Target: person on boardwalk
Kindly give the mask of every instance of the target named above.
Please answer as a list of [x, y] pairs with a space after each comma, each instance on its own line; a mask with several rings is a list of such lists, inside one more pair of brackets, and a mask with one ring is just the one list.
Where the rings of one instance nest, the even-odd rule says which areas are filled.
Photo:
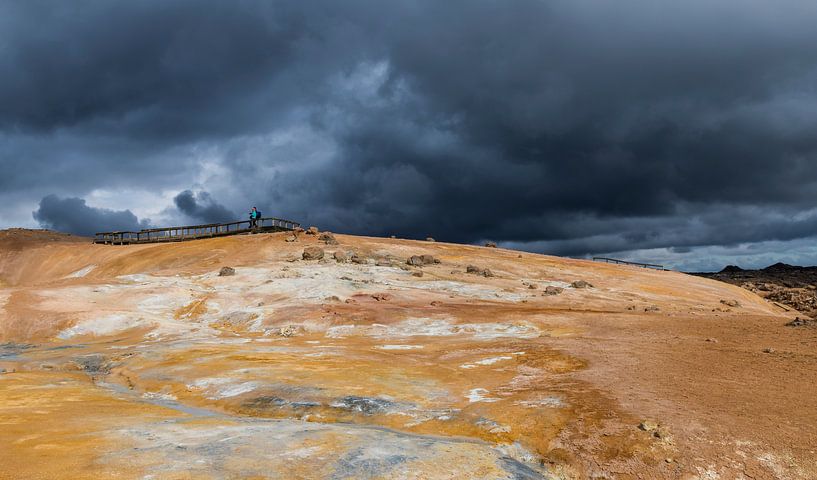
[[261, 217], [261, 212], [257, 210], [257, 208], [256, 207], [252, 207], [252, 209], [249, 215], [250, 223], [250, 228], [253, 229], [258, 227], [258, 221]]

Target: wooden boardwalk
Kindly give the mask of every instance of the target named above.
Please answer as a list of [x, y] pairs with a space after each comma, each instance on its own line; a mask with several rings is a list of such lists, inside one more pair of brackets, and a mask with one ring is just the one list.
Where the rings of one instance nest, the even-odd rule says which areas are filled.
[[663, 265], [644, 263], [634, 262], [604, 257], [593, 257], [593, 261], [602, 261], [606, 263], [610, 263], [634, 266], [659, 270], [667, 270]]
[[285, 231], [293, 230], [301, 225], [297, 222], [271, 217], [257, 219], [257, 227], [251, 228], [249, 220], [226, 223], [185, 226], [147, 229], [136, 232], [128, 231], [120, 231], [96, 233], [94, 237], [94, 243], [98, 244], [119, 245], [170, 242], [175, 242], [198, 239], [250, 233]]

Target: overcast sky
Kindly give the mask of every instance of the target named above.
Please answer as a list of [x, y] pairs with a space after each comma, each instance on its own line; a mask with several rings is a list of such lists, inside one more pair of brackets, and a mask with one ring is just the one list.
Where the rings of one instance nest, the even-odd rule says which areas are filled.
[[751, 268], [777, 262], [817, 265], [817, 1], [636, 0], [256, 1], [30, 1], [0, 3], [0, 226], [46, 227], [77, 233], [245, 218], [249, 208], [339, 232], [397, 236], [475, 243], [492, 240], [509, 247], [570, 256], [605, 255], [661, 263], [685, 270], [719, 269], [728, 262]]

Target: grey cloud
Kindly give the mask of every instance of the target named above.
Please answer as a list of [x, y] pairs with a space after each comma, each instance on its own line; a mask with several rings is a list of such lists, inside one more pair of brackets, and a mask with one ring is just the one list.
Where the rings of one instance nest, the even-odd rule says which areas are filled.
[[186, 215], [194, 220], [206, 223], [217, 223], [228, 222], [236, 219], [235, 215], [225, 207], [214, 200], [208, 192], [202, 191], [194, 194], [191, 190], [185, 190], [176, 195], [173, 200], [177, 208]]
[[643, 0], [614, 2], [517, 0], [513, 1], [307, 2], [282, 1], [233, 3], [190, 1], [119, 3], [89, 1], [79, 6], [56, 1], [0, 4], [0, 165], [0, 200], [28, 191], [32, 203], [48, 193], [84, 197], [95, 189], [135, 188], [177, 192], [195, 183], [219, 198], [223, 211], [191, 195], [181, 199], [192, 219], [212, 218], [256, 204], [265, 212], [341, 231], [473, 242], [489, 239], [530, 249], [570, 255], [673, 247], [674, 255], [693, 255], [700, 247], [810, 238], [816, 233], [811, 208], [817, 193], [817, 31], [817, 9], [811, 1], [689, 1], [669, 5]]
[[82, 198], [60, 198], [54, 195], [45, 196], [40, 202], [38, 209], [32, 213], [33, 217], [42, 227], [75, 234], [88, 236], [101, 231], [137, 231], [150, 226], [150, 219], [144, 219], [140, 221], [130, 210], [119, 211], [90, 207]]

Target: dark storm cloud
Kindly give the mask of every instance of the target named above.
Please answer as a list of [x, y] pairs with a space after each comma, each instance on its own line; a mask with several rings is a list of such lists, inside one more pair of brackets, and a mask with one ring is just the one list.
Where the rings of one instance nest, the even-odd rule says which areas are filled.
[[225, 207], [214, 200], [208, 192], [199, 192], [195, 194], [191, 190], [186, 190], [181, 192], [173, 198], [174, 203], [179, 210], [192, 219], [206, 223], [219, 223], [232, 221], [236, 219], [235, 215]]
[[37, 210], [33, 212], [34, 218], [44, 227], [64, 232], [87, 236], [102, 231], [136, 231], [149, 227], [149, 220], [145, 219], [141, 221], [129, 210], [119, 211], [89, 207], [83, 199], [77, 198], [60, 198], [52, 194], [42, 199]]
[[224, 207], [188, 192], [174, 201], [180, 211], [206, 222], [256, 203], [263, 211], [341, 231], [425, 237], [467, 242], [491, 239], [517, 246], [573, 255], [671, 246], [676, 254], [694, 254], [694, 247], [805, 238], [817, 235], [812, 208], [817, 192], [817, 84], [817, 5], [804, 1], [689, 1], [685, 2], [561, 0], [375, 2], [281, 2], [10, 2], [0, 5], [0, 154], [2, 191], [27, 190], [33, 195], [85, 196], [94, 189], [122, 187], [178, 191], [196, 182], [219, 198]]

